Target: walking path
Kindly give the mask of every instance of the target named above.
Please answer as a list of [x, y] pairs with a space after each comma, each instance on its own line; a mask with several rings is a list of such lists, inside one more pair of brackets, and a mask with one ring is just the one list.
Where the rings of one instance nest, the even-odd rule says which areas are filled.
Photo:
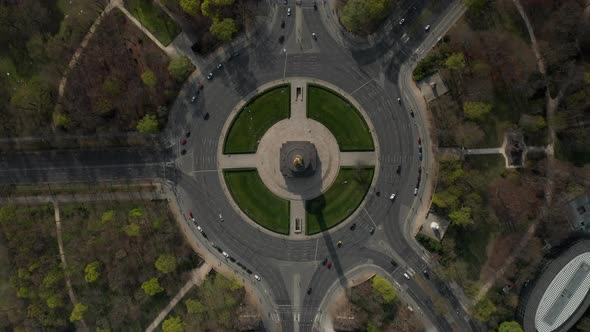
[[[66, 285], [68, 292], [69, 297], [71, 302], [74, 306], [79, 303], [74, 293], [70, 278], [68, 272], [68, 267], [66, 259], [63, 248], [63, 244], [61, 226], [59, 207], [57, 200], [53, 200], [54, 209], [55, 215], [56, 228], [56, 232], [61, 263], [62, 263], [62, 268], [64, 272], [64, 277], [66, 281]], [[89, 331], [88, 327], [86, 323], [83, 318], [79, 322], [81, 326], [81, 331]]]
[[186, 283], [170, 301], [168, 305], [163, 309], [145, 331], [150, 332], [154, 331], [164, 319], [177, 304], [181, 300], [182, 300], [188, 291], [194, 287], [192, 286], [200, 286], [204, 281], [208, 274], [212, 269], [212, 268], [209, 264], [205, 262], [198, 268], [194, 269], [191, 273], [191, 277]]

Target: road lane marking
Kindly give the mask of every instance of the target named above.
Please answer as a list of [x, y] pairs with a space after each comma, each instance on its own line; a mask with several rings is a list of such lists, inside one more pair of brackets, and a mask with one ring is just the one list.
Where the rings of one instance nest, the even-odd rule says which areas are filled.
[[352, 92], [349, 94], [352, 95], [359, 90], [365, 86], [373, 81], [372, 79], [368, 81]]
[[[319, 237], [316, 241], [315, 249], [314, 260], [315, 262], [317, 259], [317, 253], [318, 249]], [[317, 262], [316, 263], [317, 265]]]
[[193, 170], [192, 173], [203, 173], [214, 172], [218, 172], [218, 170], [216, 169], [211, 169], [207, 170]]
[[376, 229], [377, 227], [377, 225], [376, 224], [366, 209], [366, 208], [363, 207], [363, 209], [371, 221], [375, 227]]

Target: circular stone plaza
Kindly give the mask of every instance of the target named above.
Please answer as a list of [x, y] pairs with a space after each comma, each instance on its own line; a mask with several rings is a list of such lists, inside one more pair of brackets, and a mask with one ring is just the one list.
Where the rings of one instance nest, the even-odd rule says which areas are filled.
[[588, 293], [590, 289], [590, 239], [584, 239], [576, 241], [546, 265], [533, 285], [526, 288], [519, 311], [519, 315], [525, 332], [534, 332], [569, 331], [585, 312], [590, 304]]
[[361, 205], [375, 178], [378, 150], [371, 123], [358, 103], [337, 88], [326, 83], [297, 78], [269, 83], [262, 87], [250, 98], [234, 108], [223, 128], [218, 154], [221, 183], [234, 209], [248, 222], [262, 230], [278, 236], [293, 238], [303, 238], [345, 223]]

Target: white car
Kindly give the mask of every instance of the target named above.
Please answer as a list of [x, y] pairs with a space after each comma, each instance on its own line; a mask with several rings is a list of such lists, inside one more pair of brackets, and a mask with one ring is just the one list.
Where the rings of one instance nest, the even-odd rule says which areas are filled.
[[407, 273], [405, 273], [403, 274], [406, 279], [409, 280], [410, 280], [410, 275]]
[[195, 102], [197, 98], [197, 97], [196, 95], [192, 96], [191, 101], [191, 102]]
[[224, 221], [223, 217], [221, 213], [219, 213], [219, 217], [220, 221], [224, 222], [222, 221]]
[[291, 16], [291, 8], [288, 8], [287, 11], [287, 16]]
[[217, 69], [221, 69], [223, 66], [220, 62], [217, 66]]
[[211, 80], [213, 78], [213, 74], [211, 71], [207, 76], [207, 80]]
[[416, 196], [418, 192], [418, 188], [415, 188], [414, 191], [414, 196]]
[[405, 19], [403, 18], [399, 21], [399, 25], [403, 25], [405, 21]]
[[261, 281], [261, 280], [260, 276], [259, 276], [255, 274], [254, 277], [257, 281]]
[[394, 201], [394, 200], [396, 196], [395, 192], [394, 194], [393, 192], [390, 197], [390, 200], [393, 201]]
[[430, 25], [426, 25], [425, 27], [425, 31], [429, 31], [430, 29]]
[[224, 257], [229, 258], [229, 254], [224, 251], [223, 250], [222, 254]]
[[197, 226], [197, 230], [202, 233], [203, 233], [203, 230], [201, 226]]

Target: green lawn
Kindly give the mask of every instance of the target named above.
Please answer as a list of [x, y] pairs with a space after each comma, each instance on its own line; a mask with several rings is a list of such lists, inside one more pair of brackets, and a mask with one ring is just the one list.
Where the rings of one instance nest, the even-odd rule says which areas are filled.
[[306, 217], [307, 221], [306, 234], [314, 234], [326, 230], [340, 223], [353, 213], [358, 207], [363, 200], [369, 188], [373, 178], [374, 172], [374, 168], [355, 168], [343, 167], [331, 187], [322, 195], [312, 200], [306, 202]]
[[272, 231], [283, 234], [289, 234], [290, 202], [275, 195], [266, 187], [255, 169], [243, 169], [239, 170], [228, 170], [224, 171], [224, 178], [231, 195], [242, 211], [258, 224]]
[[360, 113], [347, 101], [342, 97], [334, 92], [319, 86], [308, 85], [307, 116], [321, 123], [329, 129], [335, 137], [341, 151], [370, 151], [374, 150], [374, 143], [367, 125]]
[[235, 118], [232, 123], [224, 143], [224, 154], [249, 153], [255, 153], [257, 149], [258, 143], [268, 129], [281, 120], [289, 118], [290, 114], [290, 85], [282, 85], [266, 91], [253, 98], [239, 113]]
[[151, 0], [125, 0], [125, 6], [133, 16], [165, 46], [171, 43], [172, 41], [181, 31], [180, 27], [175, 23], [173, 19], [166, 14], [162, 9]]

